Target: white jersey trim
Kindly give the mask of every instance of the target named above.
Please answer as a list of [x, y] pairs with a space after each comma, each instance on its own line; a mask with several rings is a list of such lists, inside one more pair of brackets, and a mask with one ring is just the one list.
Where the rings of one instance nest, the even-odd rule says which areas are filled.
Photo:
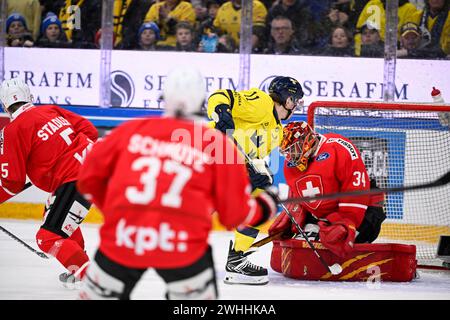
[[0, 187], [7, 193], [12, 196], [16, 195], [17, 194], [10, 191], [4, 187], [3, 188], [2, 184], [0, 179]]
[[346, 207], [354, 207], [363, 209], [367, 209], [368, 207], [369, 206], [360, 204], [352, 203], [339, 203], [339, 206]]
[[21, 114], [25, 111], [35, 106], [30, 102], [25, 104], [19, 108], [14, 112], [11, 115], [11, 121], [13, 121], [15, 119]]
[[350, 155], [352, 160], [355, 160], [359, 158], [358, 154], [356, 150], [356, 147], [350, 142], [341, 138], [328, 138], [327, 142], [325, 143], [337, 143], [346, 149]]
[[327, 139], [326, 137], [320, 134], [318, 134], [319, 138], [319, 143], [317, 148], [312, 157], [316, 157], [318, 155], [319, 151], [320, 150], [324, 143]]

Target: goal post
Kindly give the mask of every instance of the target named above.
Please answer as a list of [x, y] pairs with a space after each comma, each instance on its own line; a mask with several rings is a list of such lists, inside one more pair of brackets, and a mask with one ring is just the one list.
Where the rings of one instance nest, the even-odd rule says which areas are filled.
[[[346, 136], [358, 147], [371, 179], [375, 180], [378, 188], [387, 188], [423, 184], [437, 179], [450, 170], [450, 129], [447, 123], [441, 120], [443, 114], [450, 113], [450, 105], [407, 103], [364, 102], [359, 101], [315, 101], [308, 106], [307, 122], [320, 133], [334, 132]], [[375, 242], [394, 242], [416, 245], [419, 264], [435, 264], [440, 263], [437, 257], [437, 246], [441, 235], [450, 235], [450, 184], [440, 187], [400, 193], [387, 194], [385, 206], [387, 218], [383, 225], [379, 238]]]

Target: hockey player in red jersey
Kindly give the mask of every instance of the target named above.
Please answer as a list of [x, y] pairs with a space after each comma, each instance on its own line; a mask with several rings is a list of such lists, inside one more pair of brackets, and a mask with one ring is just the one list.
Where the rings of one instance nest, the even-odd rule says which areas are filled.
[[217, 210], [221, 224], [231, 229], [243, 224], [261, 225], [276, 213], [275, 195], [262, 191], [255, 199], [250, 195], [251, 187], [244, 160], [235, 146], [223, 133], [207, 127], [201, 120], [200, 113], [205, 97], [205, 84], [203, 76], [194, 69], [181, 67], [169, 74], [166, 80], [163, 95], [165, 103], [165, 116], [161, 118], [147, 118], [130, 121], [116, 128], [104, 139], [95, 145], [85, 162], [79, 176], [78, 187], [102, 212], [105, 220], [100, 232], [100, 244], [93, 261], [88, 268], [80, 295], [80, 299], [129, 299], [133, 289], [145, 271], [152, 267], [166, 283], [166, 298], [171, 299], [214, 299], [218, 297], [212, 252], [207, 240], [212, 226], [212, 213]]
[[0, 131], [0, 161], [1, 165], [0, 190], [0, 204], [23, 190], [27, 177], [35, 186], [44, 191], [51, 193], [45, 207], [44, 222], [36, 234], [36, 241], [41, 250], [55, 257], [69, 272], [59, 275], [62, 282], [74, 281], [81, 276], [89, 260], [84, 250], [84, 240], [79, 226], [88, 212], [90, 205], [77, 191], [75, 185], [79, 169], [88, 151], [97, 137], [97, 130], [89, 121], [82, 117], [57, 106], [53, 105], [33, 106], [32, 99], [29, 88], [21, 79], [16, 78], [3, 81], [0, 90], [0, 98], [4, 111], [9, 114], [11, 121]]
[[[350, 140], [338, 134], [331, 133], [322, 135], [317, 133], [305, 122], [291, 122], [283, 128], [283, 138], [280, 151], [286, 158], [284, 170], [285, 177], [290, 190], [290, 197], [308, 197], [341, 192], [348, 192], [371, 189], [369, 177], [359, 151]], [[386, 217], [383, 208], [384, 196], [367, 196], [347, 197], [338, 199], [311, 201], [287, 206], [289, 211], [310, 238], [314, 240], [320, 239], [323, 245], [338, 256], [344, 256], [351, 252], [354, 243], [374, 242], [380, 232], [381, 224]], [[299, 233], [284, 211], [276, 219], [269, 229], [269, 234], [273, 235], [284, 230], [286, 234]]]

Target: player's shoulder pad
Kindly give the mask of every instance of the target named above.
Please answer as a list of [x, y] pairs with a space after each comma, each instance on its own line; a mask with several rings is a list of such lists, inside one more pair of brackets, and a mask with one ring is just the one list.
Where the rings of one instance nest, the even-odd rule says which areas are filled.
[[[208, 98], [208, 102], [213, 98], [227, 98], [225, 99], [230, 100], [230, 90], [222, 89], [221, 89], [214, 91]], [[232, 91], [231, 93], [233, 93]]]
[[358, 152], [356, 148], [349, 140], [342, 137], [336, 136], [332, 136], [327, 139], [326, 144], [335, 144], [341, 148], [342, 148], [348, 152], [352, 160], [355, 160], [359, 158]]

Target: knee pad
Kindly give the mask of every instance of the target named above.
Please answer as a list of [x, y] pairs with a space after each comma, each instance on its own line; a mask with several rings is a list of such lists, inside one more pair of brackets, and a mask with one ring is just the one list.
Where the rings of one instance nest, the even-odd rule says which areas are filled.
[[87, 201], [84, 198], [76, 189], [75, 182], [70, 182], [60, 186], [54, 193], [50, 195], [45, 207], [44, 220], [44, 228], [62, 236], [63, 237], [71, 237], [73, 233], [77, 230], [89, 211], [91, 204]]
[[200, 273], [192, 277], [180, 280], [173, 281], [167, 283], [167, 292], [166, 297], [170, 300], [214, 300], [218, 297], [217, 290], [215, 280], [214, 270], [211, 268], [207, 268]]

